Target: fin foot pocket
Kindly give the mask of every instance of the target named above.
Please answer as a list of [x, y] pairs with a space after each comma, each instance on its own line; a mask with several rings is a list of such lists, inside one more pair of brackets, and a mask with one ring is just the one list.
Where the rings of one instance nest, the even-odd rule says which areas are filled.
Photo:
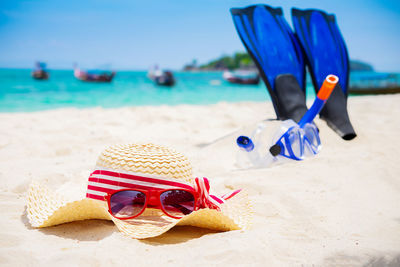
[[276, 77], [275, 82], [276, 89], [275, 93], [277, 97], [278, 117], [280, 120], [284, 120], [291, 119], [298, 123], [307, 111], [306, 100], [304, 92], [301, 89], [299, 84], [297, 80], [293, 75], [289, 74], [281, 74]]
[[347, 110], [347, 100], [339, 84], [337, 84], [326, 103], [320, 113], [320, 117], [327, 122], [328, 126], [336, 132], [342, 139], [347, 140], [352, 140], [357, 136], [351, 123], [349, 117]]

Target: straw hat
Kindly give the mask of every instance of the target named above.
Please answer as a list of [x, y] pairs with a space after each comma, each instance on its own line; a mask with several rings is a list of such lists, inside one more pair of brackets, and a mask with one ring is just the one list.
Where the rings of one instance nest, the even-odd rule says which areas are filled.
[[[141, 239], [157, 236], [167, 231], [175, 225], [189, 225], [223, 231], [235, 230], [248, 228], [252, 213], [252, 210], [246, 195], [242, 192], [236, 195], [237, 191], [220, 198], [210, 193], [207, 179], [193, 178], [191, 165], [185, 156], [169, 148], [152, 144], [129, 144], [111, 146], [103, 151], [98, 159], [95, 170], [90, 176], [87, 185], [87, 195], [75, 200], [70, 200], [59, 194], [52, 192], [44, 185], [37, 182], [32, 182], [28, 190], [27, 207], [27, 213], [30, 224], [34, 227], [46, 227], [79, 220], [92, 219], [100, 219], [113, 220], [120, 231], [131, 237]], [[132, 175], [136, 177], [147, 177], [154, 180], [161, 179], [189, 185], [199, 192], [205, 204], [201, 209], [194, 211], [180, 219], [175, 219], [164, 214], [161, 210], [148, 208], [138, 217], [128, 220], [120, 220], [110, 215], [107, 204], [104, 199], [105, 191], [113, 189], [122, 189], [128, 187], [119, 181], [124, 178], [117, 178], [117, 184], [104, 186], [107, 190], [103, 188], [98, 175], [105, 172], [117, 173], [120, 177]]]

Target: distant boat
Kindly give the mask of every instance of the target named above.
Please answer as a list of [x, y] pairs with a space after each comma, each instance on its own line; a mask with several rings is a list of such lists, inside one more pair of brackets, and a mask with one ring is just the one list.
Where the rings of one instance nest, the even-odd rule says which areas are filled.
[[247, 71], [237, 71], [233, 72], [229, 71], [224, 71], [223, 75], [223, 79], [231, 83], [236, 84], [250, 84], [255, 85], [259, 84], [260, 78], [258, 73], [257, 72]]
[[46, 64], [43, 62], [36, 62], [35, 64], [35, 68], [31, 74], [32, 78], [36, 79], [37, 80], [46, 80], [49, 78], [49, 74], [47, 70], [46, 69]]
[[82, 71], [82, 70], [76, 67], [74, 69], [74, 76], [79, 80], [87, 82], [111, 82], [114, 77], [116, 73], [114, 72], [106, 72], [106, 71], [98, 73], [91, 73], [86, 71]]
[[155, 67], [155, 69], [148, 72], [148, 77], [158, 85], [163, 86], [173, 86], [176, 82], [176, 81], [172, 72], [170, 71], [163, 71]]
[[349, 88], [349, 94], [354, 95], [382, 94], [391, 94], [400, 93], [400, 85], [396, 85], [398, 86], [377, 87], [360, 87], [354, 86]]
[[389, 94], [400, 93], [400, 78], [398, 74], [390, 73], [384, 73], [360, 72], [353, 74], [354, 78], [350, 83], [349, 90], [349, 94], [356, 95], [379, 94]]

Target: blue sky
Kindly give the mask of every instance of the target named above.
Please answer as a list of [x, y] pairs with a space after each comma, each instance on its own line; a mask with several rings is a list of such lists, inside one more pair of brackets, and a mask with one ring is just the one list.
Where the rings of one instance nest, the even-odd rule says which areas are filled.
[[97, 68], [108, 64], [117, 69], [145, 69], [156, 63], [163, 67], [179, 69], [185, 64], [196, 58], [201, 64], [221, 55], [245, 50], [234, 28], [229, 11], [230, 7], [242, 7], [252, 4], [261, 3], [282, 7], [286, 18], [290, 24], [290, 7], [309, 8], [318, 8], [336, 14], [340, 28], [347, 44], [351, 58], [365, 61], [372, 64], [379, 71], [400, 71], [400, 1], [358, 0], [325, 1], [315, 0], [289, 1], [233, 1], [211, 0], [192, 1], [162, 0], [135, 1], [71, 0], [66, 1], [50, 0], [38, 1], [0, 0], [0, 67], [32, 67], [34, 60], [45, 60], [51, 68], [71, 68], [73, 62], [77, 62], [82, 66], [88, 68]]

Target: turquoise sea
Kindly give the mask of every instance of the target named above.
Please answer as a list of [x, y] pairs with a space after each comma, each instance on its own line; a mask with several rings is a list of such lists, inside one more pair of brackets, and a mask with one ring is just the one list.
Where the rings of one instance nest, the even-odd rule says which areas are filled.
[[[245, 101], [271, 101], [263, 82], [258, 85], [234, 85], [224, 81], [222, 77], [222, 72], [175, 72], [177, 83], [173, 88], [155, 86], [147, 77], [145, 71], [118, 71], [112, 83], [85, 83], [74, 78], [72, 70], [50, 70], [50, 79], [46, 81], [33, 80], [30, 75], [31, 70], [15, 69], [0, 69], [0, 112], [26, 112], [66, 107], [75, 107], [82, 108], [99, 106], [109, 108], [128, 106], [154, 105], [201, 104], [210, 104], [222, 101], [232, 102]], [[307, 99], [316, 97], [310, 83], [307, 87]], [[376, 73], [368, 73], [369, 76], [380, 76]], [[362, 81], [357, 74], [355, 80]]]

